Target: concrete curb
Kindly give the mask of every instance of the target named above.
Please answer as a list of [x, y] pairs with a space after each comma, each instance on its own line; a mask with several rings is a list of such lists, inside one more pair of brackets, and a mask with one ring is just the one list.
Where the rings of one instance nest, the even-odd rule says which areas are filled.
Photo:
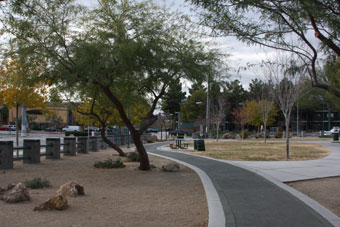
[[[304, 194], [288, 186], [274, 178], [264, 173], [260, 172], [248, 167], [234, 163], [229, 162], [225, 160], [223, 160], [202, 156], [193, 154], [183, 153], [181, 154], [184, 154], [198, 157], [202, 157], [204, 158], [221, 162], [228, 164], [245, 169], [254, 173], [264, 178], [279, 187], [283, 190], [289, 193], [301, 201], [309, 207], [319, 214], [333, 225], [336, 227], [340, 227], [340, 218], [328, 209], [320, 204], [316, 201]], [[176, 151], [169, 150], [166, 148], [162, 148], [166, 151], [174, 152]]]
[[[223, 209], [223, 207], [217, 192], [213, 184], [207, 174], [199, 168], [197, 167], [182, 161], [165, 156], [152, 153], [153, 152], [148, 152], [149, 154], [167, 159], [171, 160], [186, 166], [190, 168], [196, 172], [199, 176], [202, 182], [206, 195], [208, 204], [209, 218], [208, 223], [208, 227], [218, 227], [225, 226], [225, 221], [226, 221]], [[157, 148], [158, 150], [162, 150], [162, 146]]]
[[[282, 189], [286, 191], [303, 202], [304, 203], [309, 207], [318, 213], [329, 222], [336, 227], [340, 227], [340, 218], [328, 209], [319, 203], [308, 196], [290, 187], [269, 175], [241, 165], [234, 164], [224, 160], [222, 160], [212, 159], [218, 161], [232, 165], [248, 170], [264, 178]], [[208, 158], [211, 159], [213, 158]]]

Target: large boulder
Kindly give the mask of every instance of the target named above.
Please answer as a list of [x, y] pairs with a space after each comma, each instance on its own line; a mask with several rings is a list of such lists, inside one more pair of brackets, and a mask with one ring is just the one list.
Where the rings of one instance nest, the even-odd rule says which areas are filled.
[[27, 188], [28, 187], [25, 187], [23, 183], [19, 183], [15, 185], [11, 184], [5, 187], [0, 189], [0, 199], [8, 203], [13, 203], [30, 200], [29, 192]]
[[165, 172], [176, 172], [180, 170], [180, 166], [176, 163], [170, 163], [164, 166], [162, 166], [162, 170]]
[[58, 194], [54, 196], [47, 201], [39, 205], [34, 208], [34, 211], [38, 211], [53, 210], [64, 210], [68, 208], [68, 202], [66, 198], [66, 197], [61, 194]]
[[68, 196], [75, 197], [79, 195], [84, 195], [84, 187], [75, 182], [70, 182], [61, 186], [57, 192], [57, 194], [60, 194], [64, 196], [64, 197]]

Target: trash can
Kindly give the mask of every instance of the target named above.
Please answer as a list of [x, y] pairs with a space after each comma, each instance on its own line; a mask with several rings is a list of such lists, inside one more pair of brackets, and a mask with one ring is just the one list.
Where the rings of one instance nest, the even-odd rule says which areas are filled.
[[333, 141], [339, 141], [339, 133], [333, 133]]
[[198, 151], [205, 151], [205, 144], [204, 140], [195, 140], [196, 144], [196, 149], [195, 146], [195, 142], [194, 144], [194, 148]]

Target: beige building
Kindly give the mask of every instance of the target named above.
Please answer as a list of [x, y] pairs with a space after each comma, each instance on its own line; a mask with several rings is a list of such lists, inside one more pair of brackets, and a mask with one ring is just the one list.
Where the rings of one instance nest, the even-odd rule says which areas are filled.
[[[52, 127], [61, 128], [67, 125], [74, 124], [75, 121], [69, 103], [63, 103], [61, 104], [48, 104], [45, 109], [33, 108], [27, 108], [27, 116], [30, 129], [44, 129], [48, 127]], [[16, 114], [16, 108], [15, 107], [8, 109], [8, 115], [7, 124], [15, 124]], [[22, 114], [22, 110], [21, 105], [18, 112], [18, 118], [21, 119]]]

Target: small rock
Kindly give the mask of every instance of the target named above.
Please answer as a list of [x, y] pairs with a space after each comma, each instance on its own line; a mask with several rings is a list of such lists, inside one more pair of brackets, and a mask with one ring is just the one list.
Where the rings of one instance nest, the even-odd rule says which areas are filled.
[[178, 164], [176, 163], [170, 163], [164, 166], [162, 166], [162, 170], [165, 172], [176, 172], [180, 170], [180, 168]]
[[150, 164], [151, 169], [152, 168], [156, 168], [156, 166], [152, 164]]
[[64, 210], [68, 208], [68, 203], [66, 197], [61, 194], [58, 194], [54, 196], [47, 201], [39, 205], [34, 208], [34, 211], [54, 210]]
[[75, 182], [69, 182], [71, 183], [67, 183], [61, 186], [57, 192], [57, 194], [60, 194], [64, 196], [64, 197], [68, 196], [75, 197], [79, 195], [84, 195], [84, 187]]
[[13, 184], [8, 185], [6, 188], [1, 188], [0, 191], [0, 195], [2, 195], [0, 198], [2, 200], [3, 200], [8, 203], [13, 203], [30, 200], [29, 192], [28, 191], [27, 187], [25, 187], [23, 183], [18, 183], [18, 184], [14, 186]]

